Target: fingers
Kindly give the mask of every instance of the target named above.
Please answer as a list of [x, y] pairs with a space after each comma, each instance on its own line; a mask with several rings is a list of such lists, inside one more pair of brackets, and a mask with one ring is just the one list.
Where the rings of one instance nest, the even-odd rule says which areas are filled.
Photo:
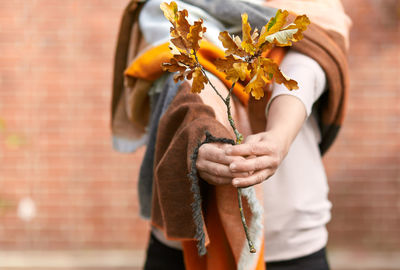
[[231, 184], [232, 178], [239, 177], [246, 177], [250, 174], [247, 172], [232, 172], [228, 166], [233, 162], [240, 162], [246, 159], [240, 156], [227, 156], [224, 149], [225, 145], [223, 144], [203, 144], [199, 149], [198, 157], [196, 161], [196, 167], [197, 167], [199, 176], [204, 180], [210, 184], [216, 185], [227, 184]]
[[270, 169], [266, 169], [264, 170], [260, 170], [249, 176], [244, 178], [234, 178], [232, 181], [233, 186], [242, 188], [251, 186], [262, 183], [262, 182], [266, 180], [271, 176], [272, 176], [274, 172], [275, 171]]
[[240, 156], [263, 155], [274, 153], [275, 149], [273, 149], [273, 145], [267, 142], [258, 142], [254, 143], [246, 143], [238, 145], [235, 145], [227, 147], [225, 151], [226, 155]]
[[198, 155], [199, 159], [203, 159], [219, 163], [228, 165], [235, 160], [234, 158], [225, 154], [225, 147], [224, 145], [210, 144], [204, 144], [199, 148], [199, 152]]
[[204, 171], [200, 171], [202, 172], [199, 172], [199, 176], [208, 183], [212, 185], [220, 185], [231, 184], [232, 182], [232, 178], [230, 177], [225, 177], [215, 176], [208, 173]]
[[229, 166], [227, 165], [221, 164], [206, 160], [198, 160], [196, 164], [197, 169], [201, 172], [205, 172], [209, 175], [210, 175], [218, 177], [227, 177], [231, 179], [235, 177], [246, 177], [250, 174], [246, 172], [232, 172]]
[[268, 168], [273, 169], [277, 167], [279, 163], [278, 159], [273, 156], [257, 156], [259, 157], [250, 158], [239, 162], [235, 162], [231, 163], [229, 167], [231, 171], [236, 173], [239, 172], [248, 172], [261, 170], [266, 169]]

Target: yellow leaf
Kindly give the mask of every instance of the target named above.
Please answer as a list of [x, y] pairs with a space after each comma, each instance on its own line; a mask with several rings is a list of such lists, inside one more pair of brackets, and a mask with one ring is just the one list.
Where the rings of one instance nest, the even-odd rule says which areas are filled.
[[[227, 31], [226, 31], [219, 33], [219, 39], [222, 43], [223, 47], [226, 49], [225, 54], [227, 56], [232, 54], [242, 57], [246, 56], [246, 52], [241, 49], [240, 47], [232, 38]], [[242, 42], [240, 40], [239, 44]]]
[[264, 96], [264, 90], [266, 86], [267, 83], [271, 81], [264, 76], [264, 71], [260, 68], [258, 68], [255, 74], [255, 75], [246, 86], [244, 90], [245, 92], [250, 93], [251, 93], [254, 98], [258, 100], [262, 97]]
[[227, 74], [226, 79], [231, 81], [234, 82], [238, 81], [239, 79], [243, 81], [246, 79], [246, 75], [249, 73], [248, 68], [248, 63], [240, 59], [235, 59], [231, 54], [224, 59], [217, 59], [215, 62], [217, 69]]
[[173, 1], [169, 4], [164, 2], [160, 4], [160, 7], [163, 12], [164, 12], [164, 15], [174, 26], [176, 21], [178, 17], [177, 15], [178, 9], [177, 4]]
[[270, 79], [274, 79], [276, 83], [280, 84], [284, 84], [289, 90], [293, 90], [298, 89], [298, 86], [296, 81], [289, 78], [284, 74], [280, 70], [278, 65], [270, 59], [266, 58], [261, 58], [260, 61], [260, 66], [264, 71]]
[[307, 26], [311, 23], [306, 15], [301, 15], [303, 16], [297, 16], [294, 22], [281, 30], [265, 37], [265, 40], [271, 43], [273, 43], [279, 46], [288, 46], [292, 45], [292, 41], [296, 42], [300, 40], [304, 37], [302, 33], [307, 29]]
[[203, 88], [204, 90], [204, 85], [207, 84], [208, 80], [207, 79], [204, 75], [199, 67], [196, 67], [193, 73], [193, 78], [191, 92], [194, 93], [200, 93]]
[[260, 47], [264, 42], [265, 44], [266, 38], [267, 36], [277, 32], [278, 31], [285, 25], [287, 16], [288, 16], [288, 12], [286, 10], [282, 11], [283, 10], [279, 9], [276, 14], [274, 18], [273, 16], [269, 21], [262, 29], [260, 35], [260, 37], [257, 43], [257, 47]]
[[270, 43], [277, 44], [275, 45], [282, 46], [291, 46], [292, 44], [292, 42], [290, 41], [294, 40], [294, 36], [298, 31], [298, 29], [285, 29], [287, 30], [282, 30], [268, 36], [264, 39]]
[[249, 23], [248, 22], [248, 16], [245, 12], [243, 15], [242, 13], [242, 40], [241, 47], [248, 53], [252, 55], [254, 55], [256, 48], [253, 43], [251, 32], [251, 27]]
[[302, 39], [303, 37], [303, 33], [307, 28], [307, 27], [310, 23], [310, 22], [309, 18], [305, 15], [300, 15], [302, 16], [297, 16], [292, 24], [288, 25], [285, 29], [296, 29], [297, 27], [298, 31], [294, 34], [293, 39], [294, 37], [293, 41], [298, 41]]

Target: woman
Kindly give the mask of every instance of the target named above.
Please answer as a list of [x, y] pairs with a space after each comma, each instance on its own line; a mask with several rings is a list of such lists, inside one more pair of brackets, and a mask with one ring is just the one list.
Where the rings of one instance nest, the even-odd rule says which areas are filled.
[[[169, 39], [169, 24], [159, 9], [161, 1], [151, 0], [146, 3], [140, 12], [139, 21], [140, 30], [130, 38], [139, 44], [126, 72], [128, 79], [124, 95], [114, 94], [114, 107], [113, 124], [116, 146], [129, 145], [126, 134], [121, 131], [121, 118], [128, 118], [135, 133], [131, 142], [136, 144], [144, 126], [149, 125], [149, 143], [141, 171], [139, 187], [142, 215], [151, 218], [153, 228], [144, 269], [264, 269], [266, 263], [268, 269], [329, 269], [324, 250], [327, 240], [326, 224], [330, 218], [330, 203], [327, 198], [328, 188], [321, 157], [333, 141], [342, 121], [347, 85], [347, 75], [345, 54], [350, 22], [338, 1], [191, 1], [176, 1], [179, 7], [187, 9], [192, 19], [202, 18], [207, 29], [205, 39], [218, 46], [218, 32], [226, 29], [235, 34], [240, 28], [240, 14], [246, 12], [251, 22], [260, 29], [266, 22], [266, 17], [275, 15], [276, 8], [283, 8], [297, 14], [307, 14], [313, 22], [304, 34], [305, 38], [288, 52], [280, 65], [283, 72], [299, 82], [299, 90], [290, 92], [280, 85], [272, 84], [269, 99], [258, 103], [250, 98], [248, 106], [236, 99], [232, 104], [235, 119], [246, 139], [242, 145], [234, 146], [218, 143], [209, 143], [200, 145], [196, 162], [192, 157], [193, 151], [204, 138], [205, 129], [216, 137], [233, 137], [226, 119], [224, 107], [209, 87], [198, 96], [189, 93], [190, 81], [177, 85], [171, 82], [171, 76], [161, 74], [158, 68], [164, 52], [162, 44]], [[257, 254], [249, 254], [238, 214], [235, 187], [252, 187], [244, 190], [244, 202], [251, 235], [257, 249]], [[145, 109], [136, 109], [147, 93], [151, 93], [150, 98], [152, 113], [148, 122], [142, 120]], [[186, 177], [194, 164], [200, 177], [200, 183], [189, 182]], [[222, 91], [227, 91], [225, 86], [214, 76], [211, 81]], [[137, 33], [143, 33], [139, 39]]]

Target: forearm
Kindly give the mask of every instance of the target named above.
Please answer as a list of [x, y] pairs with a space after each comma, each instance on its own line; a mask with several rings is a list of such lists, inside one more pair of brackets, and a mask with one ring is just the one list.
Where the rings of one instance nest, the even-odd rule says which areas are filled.
[[269, 107], [267, 117], [267, 121], [266, 132], [269, 136], [273, 136], [280, 145], [284, 155], [287, 153], [291, 144], [292, 143], [304, 122], [307, 116], [305, 107], [302, 101], [300, 101], [297, 97], [288, 95], [279, 95], [273, 99]]

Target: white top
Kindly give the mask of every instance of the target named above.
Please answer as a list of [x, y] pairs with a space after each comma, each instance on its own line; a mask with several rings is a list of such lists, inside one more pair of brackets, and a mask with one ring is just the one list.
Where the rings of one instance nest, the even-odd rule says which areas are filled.
[[285, 94], [295, 96], [303, 102], [307, 113], [307, 118], [291, 146], [287, 155], [273, 176], [263, 183], [264, 197], [265, 227], [265, 252], [264, 257], [266, 261], [274, 261], [291, 259], [307, 255], [317, 251], [326, 245], [327, 239], [326, 223], [330, 220], [330, 212], [331, 204], [327, 198], [328, 192], [327, 181], [319, 150], [320, 134], [315, 116], [312, 112], [312, 106], [325, 89], [326, 79], [324, 72], [316, 61], [297, 52], [290, 51], [283, 60], [280, 67], [285, 74], [298, 82], [299, 90], [288, 91], [284, 85], [274, 84], [272, 96], [270, 102], [277, 96]]
[[[271, 102], [276, 96], [284, 94], [296, 96], [303, 102], [307, 113], [307, 119], [291, 147], [288, 154], [274, 175], [263, 183], [264, 193], [265, 225], [265, 252], [264, 257], [266, 261], [273, 261], [291, 259], [313, 253], [325, 246], [327, 241], [327, 233], [325, 225], [329, 220], [331, 204], [327, 199], [328, 189], [327, 182], [318, 146], [320, 139], [320, 135], [315, 116], [312, 112], [312, 107], [325, 88], [325, 74], [316, 61], [299, 53], [290, 51], [284, 59], [281, 65], [283, 72], [299, 83], [299, 90], [288, 91], [285, 86], [274, 84]], [[165, 0], [148, 0], [142, 10], [139, 17], [139, 25], [147, 43], [155, 45], [168, 41], [170, 24], [164, 17], [158, 5]], [[222, 26], [217, 20], [199, 8], [180, 1], [176, 1], [181, 9], [186, 8], [189, 12], [189, 20], [192, 21], [202, 17], [207, 30], [205, 37], [212, 42], [221, 47], [221, 43], [217, 38]], [[181, 249], [180, 242], [167, 240], [161, 231], [153, 228], [153, 232], [158, 240], [171, 247]]]

